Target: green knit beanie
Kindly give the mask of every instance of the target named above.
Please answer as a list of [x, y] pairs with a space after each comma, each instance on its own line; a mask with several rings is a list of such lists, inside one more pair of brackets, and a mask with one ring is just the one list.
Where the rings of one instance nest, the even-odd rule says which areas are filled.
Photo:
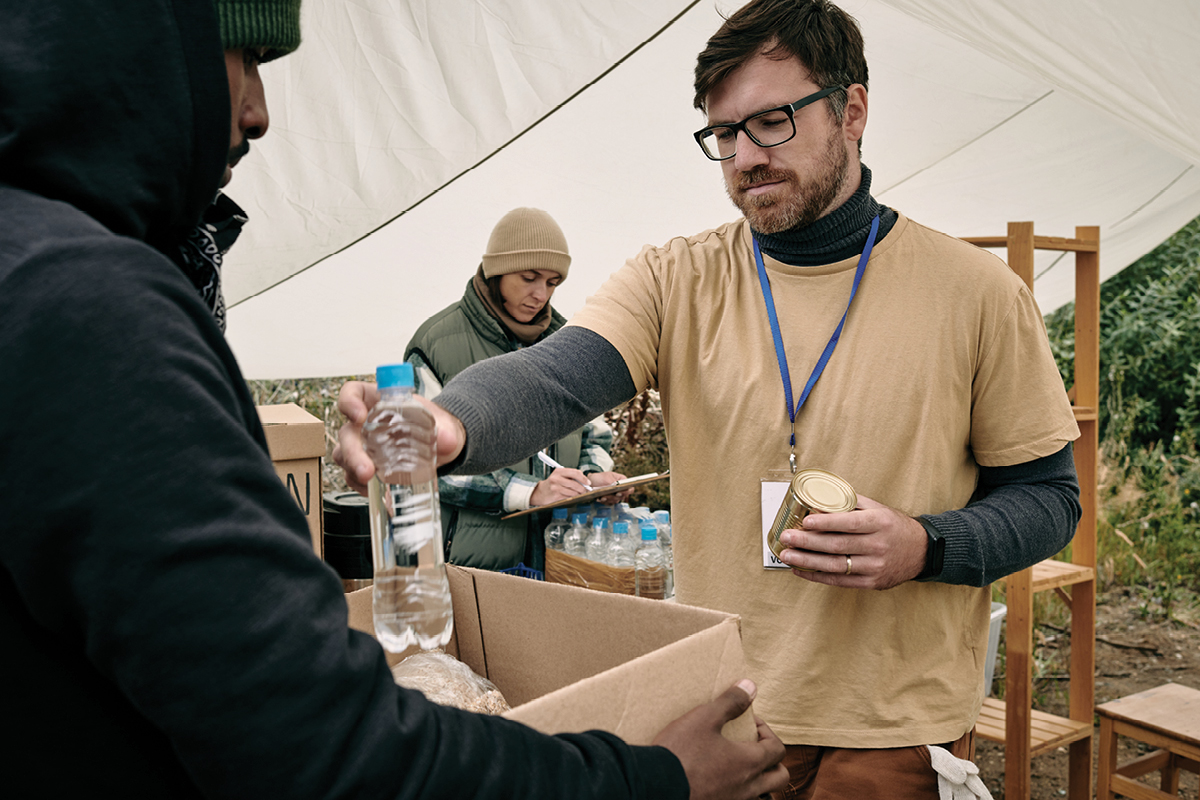
[[261, 60], [266, 61], [285, 55], [297, 49], [300, 43], [300, 0], [214, 0], [219, 19], [223, 49], [267, 48], [266, 53]]

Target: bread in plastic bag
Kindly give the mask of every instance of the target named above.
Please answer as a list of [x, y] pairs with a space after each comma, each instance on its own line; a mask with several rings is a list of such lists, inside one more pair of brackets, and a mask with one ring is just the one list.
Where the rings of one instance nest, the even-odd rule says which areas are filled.
[[408, 657], [393, 667], [392, 671], [395, 682], [403, 687], [420, 691], [431, 701], [439, 704], [477, 713], [500, 714], [511, 708], [493, 682], [475, 673], [464, 663], [441, 651], [419, 652]]

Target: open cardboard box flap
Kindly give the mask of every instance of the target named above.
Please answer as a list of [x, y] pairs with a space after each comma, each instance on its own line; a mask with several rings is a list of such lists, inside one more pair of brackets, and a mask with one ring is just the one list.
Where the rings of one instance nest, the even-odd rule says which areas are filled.
[[[450, 566], [448, 570], [455, 617], [454, 636], [445, 650], [494, 683], [513, 708], [504, 715], [547, 733], [576, 732], [594, 729], [609, 731], [634, 744], [648, 744], [665, 725], [697, 705], [712, 700], [746, 674], [737, 615], [653, 600], [598, 592], [479, 570]], [[370, 587], [347, 595], [351, 627], [373, 633]], [[751, 711], [726, 725], [723, 733], [732, 740], [753, 741], [757, 735]], [[389, 663], [396, 663], [408, 654], [388, 655]]]

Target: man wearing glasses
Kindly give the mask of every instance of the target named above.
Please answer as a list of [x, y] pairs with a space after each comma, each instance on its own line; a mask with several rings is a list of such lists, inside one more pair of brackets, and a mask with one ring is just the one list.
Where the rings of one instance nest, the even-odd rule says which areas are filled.
[[[870, 194], [871, 173], [858, 159], [868, 115], [867, 68], [855, 20], [825, 0], [754, 0], [728, 19], [697, 59], [695, 103], [709, 122], [695, 137], [704, 155], [720, 164], [729, 196], [744, 219], [643, 251], [612, 276], [568, 326], [545, 343], [464, 371], [440, 397], [443, 461], [460, 472], [478, 472], [513, 460], [649, 386], [661, 390], [671, 458], [678, 601], [738, 613], [751, 671], [761, 687], [755, 709], [788, 746], [789, 797], [938, 797], [929, 744], [968, 758], [982, 696], [991, 582], [1058, 552], [1071, 540], [1080, 511], [1070, 443], [1078, 433], [1033, 296], [999, 259], [880, 205]], [[792, 473], [808, 467], [833, 471], [857, 489], [857, 510], [810, 516], [782, 537], [787, 547], [776, 560], [763, 541]], [[371, 474], [356, 435], [373, 390], [360, 384], [344, 386], [340, 406], [349, 419], [336, 457], [357, 486]], [[537, 417], [540, 428], [505, 423]]]

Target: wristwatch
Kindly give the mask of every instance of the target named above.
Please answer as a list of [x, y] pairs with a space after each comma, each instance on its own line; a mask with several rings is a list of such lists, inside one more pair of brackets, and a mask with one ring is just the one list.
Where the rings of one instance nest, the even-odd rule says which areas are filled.
[[923, 516], [915, 517], [925, 530], [928, 538], [926, 556], [925, 567], [915, 580], [920, 581], [931, 581], [940, 575], [943, 568], [945, 545], [944, 535], [937, 529], [933, 523]]

